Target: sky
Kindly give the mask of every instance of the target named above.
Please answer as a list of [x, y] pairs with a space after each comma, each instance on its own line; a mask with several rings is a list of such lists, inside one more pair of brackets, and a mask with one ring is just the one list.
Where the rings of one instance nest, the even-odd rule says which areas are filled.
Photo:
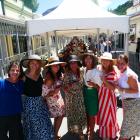
[[[54, 7], [60, 4], [63, 0], [37, 0], [39, 4], [38, 11], [37, 9], [36, 13], [41, 14], [46, 11], [46, 10]], [[129, 0], [98, 0], [98, 2], [99, 6], [100, 6], [105, 9], [115, 9], [117, 6], [122, 4], [126, 2], [127, 1]]]

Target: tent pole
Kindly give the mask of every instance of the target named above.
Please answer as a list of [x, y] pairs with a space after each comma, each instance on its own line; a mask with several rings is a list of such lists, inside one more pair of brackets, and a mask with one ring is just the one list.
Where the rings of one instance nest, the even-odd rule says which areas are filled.
[[52, 56], [51, 55], [50, 46], [49, 38], [49, 34], [50, 33], [46, 32], [46, 46], [48, 53], [48, 57]]
[[31, 43], [31, 37], [29, 36], [27, 36], [27, 49], [28, 55], [31, 55], [32, 54]]
[[19, 39], [19, 35], [20, 34], [16, 33], [16, 41], [18, 52], [19, 56], [20, 54], [20, 50]]
[[97, 45], [99, 42], [99, 34], [100, 30], [101, 29], [97, 28]]
[[58, 40], [56, 31], [54, 31], [55, 37], [55, 43], [56, 51], [56, 55], [58, 55]]
[[116, 31], [114, 32], [114, 36], [115, 44], [114, 42], [115, 46], [114, 44], [115, 48], [114, 46], [116, 52], [117, 49], [116, 44], [117, 43], [116, 40], [117, 40], [116, 35]]
[[109, 40], [109, 28], [107, 31], [107, 43]]
[[0, 77], [4, 78], [4, 69], [3, 71], [4, 67], [4, 63], [3, 61], [4, 59], [3, 52], [1, 40], [1, 35], [0, 38], [0, 66], [1, 64], [0, 71]]
[[126, 55], [128, 55], [128, 34], [126, 33], [124, 33], [124, 50]]

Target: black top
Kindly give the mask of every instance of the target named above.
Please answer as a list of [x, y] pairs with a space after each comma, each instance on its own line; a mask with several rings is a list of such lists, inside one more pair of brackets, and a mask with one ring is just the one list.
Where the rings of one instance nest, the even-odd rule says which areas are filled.
[[42, 91], [43, 77], [42, 79], [41, 74], [36, 82], [35, 80], [34, 80], [26, 76], [25, 75], [24, 88], [24, 94], [27, 96], [32, 97], [36, 97], [41, 96], [42, 92]]

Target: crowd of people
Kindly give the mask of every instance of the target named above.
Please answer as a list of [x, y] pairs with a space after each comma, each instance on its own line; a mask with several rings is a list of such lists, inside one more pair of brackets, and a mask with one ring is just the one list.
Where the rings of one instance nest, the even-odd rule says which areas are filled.
[[[117, 140], [117, 133], [120, 132], [120, 136], [119, 140], [130, 140], [131, 137], [140, 136], [140, 96], [138, 76], [128, 65], [128, 56], [124, 54], [119, 55], [116, 60], [112, 58], [112, 54], [108, 52], [104, 52], [99, 58], [92, 51], [88, 50], [80, 55], [70, 54], [67, 59], [67, 61], [61, 60], [57, 57], [51, 57], [46, 60], [42, 60], [41, 57], [35, 54], [22, 59], [20, 63], [12, 62], [8, 68], [8, 78], [2, 79], [0, 81], [0, 140], [60, 140], [59, 130], [61, 126], [64, 117], [67, 116], [68, 131], [72, 130], [74, 126], [77, 126], [82, 135], [84, 129], [87, 128], [86, 135], [88, 136], [88, 140], [94, 140], [94, 130], [95, 124], [99, 126], [98, 134], [101, 140]], [[121, 128], [119, 127], [117, 117], [117, 103], [116, 92], [121, 95], [123, 106], [123, 120]], [[52, 125], [51, 118], [55, 118]]]

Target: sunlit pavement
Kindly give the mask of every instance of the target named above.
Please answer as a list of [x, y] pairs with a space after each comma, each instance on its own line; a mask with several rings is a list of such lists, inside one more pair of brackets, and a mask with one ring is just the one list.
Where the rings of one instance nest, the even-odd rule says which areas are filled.
[[[63, 136], [67, 131], [67, 121], [66, 116], [63, 120], [62, 125], [59, 132], [60, 136]], [[122, 119], [123, 115], [123, 113], [122, 109], [119, 108], [117, 111], [117, 117], [119, 124], [120, 128], [121, 127], [122, 121], [123, 117]], [[96, 124], [95, 131], [99, 128], [98, 127]], [[138, 137], [134, 140], [140, 140], [140, 137]], [[119, 137], [119, 134], [118, 135]]]

